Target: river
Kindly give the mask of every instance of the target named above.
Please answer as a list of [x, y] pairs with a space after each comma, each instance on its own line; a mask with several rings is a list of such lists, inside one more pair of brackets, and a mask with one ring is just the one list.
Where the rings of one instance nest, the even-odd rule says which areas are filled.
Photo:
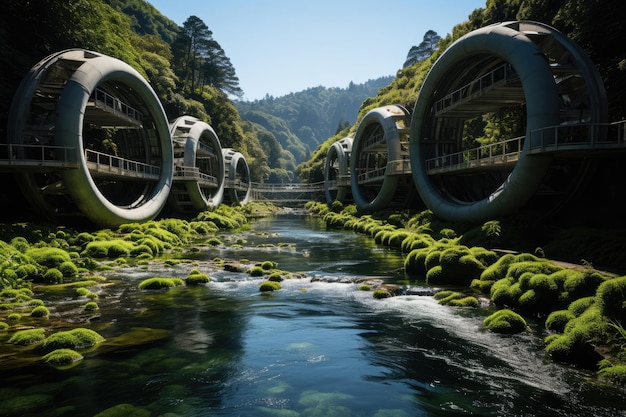
[[[487, 308], [467, 309], [438, 305], [425, 286], [411, 282], [406, 295], [376, 300], [370, 291], [359, 290], [359, 282], [370, 277], [403, 283], [401, 252], [377, 245], [368, 237], [348, 231], [329, 231], [320, 219], [302, 215], [281, 215], [253, 222], [251, 230], [222, 238], [239, 244], [218, 248], [205, 248], [192, 254], [196, 263], [162, 264], [117, 269], [107, 274], [111, 284], [99, 288], [100, 315], [91, 319], [91, 327], [107, 339], [100, 347], [84, 353], [85, 359], [71, 369], [59, 370], [37, 362], [21, 367], [6, 367], [0, 371], [0, 416], [94, 416], [114, 406], [118, 416], [249, 416], [306, 417], [359, 416], [368, 417], [461, 416], [626, 416], [626, 391], [597, 382], [590, 373], [553, 363], [543, 353], [543, 338], [547, 335], [539, 323], [531, 323], [532, 332], [505, 337], [482, 330], [481, 323], [489, 313]], [[280, 269], [303, 274], [281, 282], [282, 290], [266, 293], [258, 292], [262, 279], [211, 267], [213, 258], [277, 261]], [[191, 267], [209, 271], [212, 282], [196, 287], [178, 287], [163, 291], [138, 291], [137, 283], [149, 276], [185, 276]], [[77, 300], [70, 294], [57, 294], [51, 318], [76, 308]], [[5, 365], [12, 359], [5, 351], [0, 358]], [[124, 335], [134, 343], [118, 342]]]

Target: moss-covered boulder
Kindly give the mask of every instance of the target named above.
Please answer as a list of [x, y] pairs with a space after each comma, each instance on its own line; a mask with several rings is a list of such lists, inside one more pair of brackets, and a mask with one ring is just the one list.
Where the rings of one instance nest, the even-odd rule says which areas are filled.
[[180, 278], [154, 277], [143, 280], [137, 287], [141, 290], [155, 290], [166, 289], [178, 286], [182, 286], [186, 283]]
[[263, 281], [259, 286], [259, 291], [264, 292], [271, 292], [273, 291], [280, 290], [282, 287], [280, 283], [275, 281]]
[[83, 328], [76, 328], [68, 331], [61, 331], [48, 336], [43, 342], [42, 347], [47, 350], [66, 349], [71, 349], [75, 350], [88, 348], [97, 345], [105, 340], [101, 335], [91, 329]]
[[45, 333], [44, 329], [28, 329], [24, 330], [21, 330], [12, 335], [8, 342], [17, 345], [23, 346], [27, 346], [37, 344], [43, 342], [45, 339]]
[[509, 309], [503, 309], [497, 311], [486, 318], [483, 323], [486, 328], [491, 331], [496, 333], [509, 334], [519, 333], [526, 330], [527, 324], [523, 317]]
[[82, 360], [83, 356], [77, 352], [71, 349], [57, 349], [47, 354], [42, 358], [44, 362], [53, 366], [67, 366]]

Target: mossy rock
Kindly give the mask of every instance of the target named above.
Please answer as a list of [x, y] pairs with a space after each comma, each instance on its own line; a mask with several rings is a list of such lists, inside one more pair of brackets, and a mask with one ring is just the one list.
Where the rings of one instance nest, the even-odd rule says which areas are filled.
[[34, 307], [31, 311], [31, 317], [48, 318], [50, 314], [50, 312], [48, 308], [42, 305]]
[[259, 286], [259, 290], [262, 292], [270, 292], [278, 290], [280, 290], [282, 287], [279, 282], [271, 281], [263, 281]]
[[614, 320], [622, 323], [626, 323], [626, 303], [624, 302], [626, 299], [626, 276], [605, 280], [598, 288], [597, 293], [597, 301], [602, 314]]
[[557, 333], [563, 333], [564, 330], [569, 321], [575, 318], [574, 314], [573, 314], [568, 310], [558, 310], [549, 314], [545, 322], [545, 328], [548, 330], [553, 331]]
[[250, 276], [255, 277], [259, 277], [264, 275], [265, 271], [261, 266], [253, 266], [253, 267], [246, 271]]
[[35, 262], [40, 265], [50, 268], [56, 268], [66, 261], [71, 261], [69, 254], [64, 250], [60, 248], [48, 247], [32, 247], [26, 251], [26, 256], [31, 258]]
[[497, 311], [486, 318], [483, 323], [486, 328], [491, 331], [496, 333], [509, 334], [519, 333], [526, 330], [527, 324], [523, 317], [509, 309], [503, 309]]
[[157, 290], [170, 288], [184, 285], [184, 281], [180, 278], [171, 278], [157, 277], [153, 277], [142, 281], [137, 287], [141, 290]]
[[91, 329], [83, 328], [77, 328], [67, 331], [62, 331], [52, 334], [43, 341], [42, 347], [47, 350], [66, 349], [83, 349], [91, 347], [103, 342], [105, 339], [99, 334]]
[[57, 349], [47, 354], [42, 358], [44, 362], [53, 366], [66, 366], [81, 361], [83, 358], [83, 356], [77, 352], [71, 349]]
[[210, 282], [210, 278], [207, 274], [203, 273], [196, 269], [193, 269], [188, 275], [185, 279], [185, 283], [188, 285], [195, 285], [204, 284]]
[[85, 304], [84, 309], [87, 312], [91, 312], [98, 311], [99, 309], [99, 307], [97, 303], [92, 301]]
[[24, 330], [21, 330], [12, 335], [8, 342], [9, 343], [21, 346], [29, 346], [35, 344], [42, 343], [45, 339], [45, 333], [44, 329], [28, 329]]
[[383, 299], [387, 298], [392, 297], [393, 294], [389, 291], [386, 289], [375, 289], [372, 294], [373, 298], [378, 299]]

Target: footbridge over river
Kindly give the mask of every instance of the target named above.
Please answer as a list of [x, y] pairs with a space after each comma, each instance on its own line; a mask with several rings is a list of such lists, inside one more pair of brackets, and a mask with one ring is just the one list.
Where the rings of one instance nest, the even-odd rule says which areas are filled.
[[[296, 206], [311, 200], [354, 202], [364, 213], [387, 208], [428, 208], [441, 218], [457, 221], [480, 221], [512, 213], [535, 199], [545, 206], [557, 206], [586, 185], [590, 171], [607, 159], [623, 159], [626, 154], [625, 121], [609, 122], [605, 87], [589, 56], [571, 40], [548, 25], [528, 20], [497, 23], [468, 33], [450, 45], [435, 62], [423, 82], [413, 109], [394, 103], [370, 110], [359, 122], [353, 137], [342, 138], [330, 146], [324, 165], [324, 182], [313, 184], [254, 184], [244, 155], [222, 145], [214, 130], [206, 122], [184, 115], [168, 121], [159, 100], [149, 83], [128, 64], [94, 51], [73, 48], [46, 56], [24, 77], [11, 102], [6, 142], [0, 145], [0, 172], [8, 173], [34, 210], [51, 219], [81, 217], [106, 227], [156, 218], [165, 207], [176, 213], [193, 214], [226, 203], [246, 203], [252, 199]], [[484, 119], [511, 128], [510, 138], [485, 135]]]

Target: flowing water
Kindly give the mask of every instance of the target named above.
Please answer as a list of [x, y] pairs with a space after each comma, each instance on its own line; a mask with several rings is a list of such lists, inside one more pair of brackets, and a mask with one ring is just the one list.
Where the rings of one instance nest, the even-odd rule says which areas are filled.
[[[543, 332], [539, 324], [532, 324], [532, 333], [510, 336], [495, 335], [480, 328], [488, 309], [462, 309], [438, 305], [427, 288], [411, 282], [406, 295], [378, 300], [370, 292], [358, 290], [360, 280], [375, 278], [399, 282], [403, 277], [401, 252], [375, 245], [372, 239], [349, 231], [328, 231], [320, 220], [305, 216], [283, 215], [254, 222], [251, 231], [223, 239], [246, 239], [226, 248], [207, 248], [194, 253], [195, 262], [168, 266], [161, 264], [118, 270], [108, 276], [113, 284], [99, 289], [100, 316], [93, 318], [90, 325], [108, 340], [92, 351], [84, 353], [85, 359], [70, 369], [58, 370], [36, 361], [19, 367], [10, 365], [17, 361], [14, 350], [0, 350], [0, 416], [93, 416], [116, 405], [119, 416], [249, 416], [307, 417], [360, 416], [374, 417], [435, 416], [626, 416], [626, 391], [596, 382], [589, 373], [551, 363], [543, 352]], [[280, 269], [303, 274], [282, 282], [282, 289], [271, 293], [259, 293], [260, 278], [211, 268], [210, 261], [214, 258], [276, 261]], [[137, 283], [149, 276], [185, 276], [192, 267], [208, 271], [213, 279], [208, 285], [175, 288], [165, 291], [138, 291]], [[50, 320], [78, 310], [76, 296], [58, 293]]]

